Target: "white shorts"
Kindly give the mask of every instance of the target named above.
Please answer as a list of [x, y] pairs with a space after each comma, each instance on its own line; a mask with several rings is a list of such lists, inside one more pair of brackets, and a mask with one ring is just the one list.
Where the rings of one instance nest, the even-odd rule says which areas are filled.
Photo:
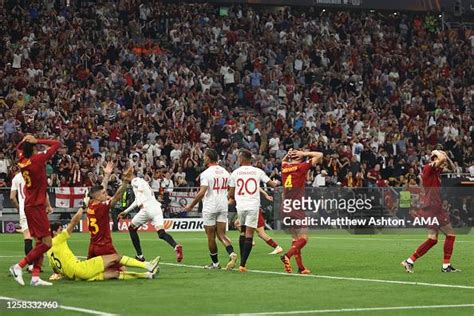
[[20, 208], [20, 215], [19, 222], [21, 229], [22, 232], [24, 232], [29, 229], [26, 216], [23, 209], [22, 211]]
[[133, 217], [131, 223], [137, 228], [150, 221], [156, 230], [158, 226], [164, 226], [164, 222], [163, 215], [160, 204], [159, 203], [153, 204], [145, 206]]
[[223, 211], [219, 211], [215, 212], [216, 211], [211, 212], [203, 210], [202, 215], [204, 226], [215, 226], [217, 222], [226, 223], [227, 223], [228, 217], [228, 212], [227, 210]]
[[240, 225], [244, 225], [256, 229], [258, 226], [258, 224], [259, 210], [248, 210], [246, 211], [237, 211], [240, 224]]

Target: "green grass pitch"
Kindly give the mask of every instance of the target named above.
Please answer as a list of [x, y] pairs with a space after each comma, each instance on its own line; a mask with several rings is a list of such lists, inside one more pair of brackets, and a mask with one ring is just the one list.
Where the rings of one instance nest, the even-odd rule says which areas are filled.
[[[474, 315], [474, 234], [458, 235], [452, 264], [463, 271], [459, 273], [444, 274], [440, 272], [444, 237], [440, 238], [438, 245], [416, 263], [414, 275], [405, 273], [400, 264], [426, 237], [422, 231], [399, 235], [354, 235], [341, 231], [318, 231], [311, 234], [310, 241], [303, 250], [305, 264], [313, 271], [313, 276], [293, 276], [281, 274], [269, 274], [261, 271], [283, 272], [283, 268], [278, 256], [271, 256], [267, 254], [271, 249], [262, 241], [258, 239], [248, 262], [248, 269], [257, 271], [245, 273], [221, 271], [208, 271], [197, 267], [210, 263], [205, 233], [172, 233], [175, 239], [183, 245], [185, 258], [182, 263], [190, 266], [176, 266], [173, 250], [153, 233], [141, 233], [142, 248], [147, 259], [160, 255], [163, 262], [159, 279], [144, 280], [89, 282], [58, 281], [51, 287], [45, 288], [21, 287], [8, 275], [8, 267], [21, 257], [23, 249], [22, 235], [0, 235], [0, 296], [33, 300], [58, 300], [62, 305], [121, 315], [187, 315], [292, 312], [296, 314], [312, 313], [325, 314], [324, 310], [332, 310], [331, 314], [358, 315]], [[34, 314], [79, 315], [85, 313], [68, 310], [60, 310], [52, 312], [24, 311], [13, 312], [6, 309], [5, 302], [0, 301], [0, 315], [30, 315]], [[86, 256], [89, 236], [76, 232], [70, 239], [70, 246], [77, 256]], [[132, 256], [134, 252], [128, 234], [118, 232], [113, 236], [115, 247], [120, 253]], [[286, 250], [292, 240], [285, 232], [269, 232]], [[225, 265], [227, 258], [224, 248], [219, 244], [220, 262]], [[434, 307], [419, 309], [415, 307], [437, 305], [470, 305], [461, 307]], [[42, 276], [46, 279], [51, 272], [50, 266], [45, 266]], [[237, 252], [237, 232], [230, 234]], [[392, 310], [384, 308], [409, 306], [409, 309]], [[25, 273], [25, 282], [29, 283], [31, 277]], [[358, 308], [375, 308], [371, 310], [356, 311]], [[402, 281], [398, 283], [385, 281]]]

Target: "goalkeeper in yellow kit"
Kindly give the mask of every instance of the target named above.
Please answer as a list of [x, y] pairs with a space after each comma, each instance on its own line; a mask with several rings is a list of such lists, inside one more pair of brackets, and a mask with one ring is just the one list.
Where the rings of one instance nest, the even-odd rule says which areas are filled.
[[[56, 275], [72, 280], [79, 280], [96, 281], [108, 279], [119, 279], [123, 280], [130, 279], [153, 279], [159, 270], [159, 256], [150, 262], [141, 262], [135, 259], [117, 254], [106, 255], [92, 258], [87, 260], [78, 260], [69, 247], [67, 242], [73, 232], [74, 227], [80, 222], [84, 209], [80, 208], [71, 220], [65, 230], [60, 223], [51, 224], [52, 246], [47, 253], [50, 264]], [[124, 266], [141, 268], [148, 271], [140, 273], [136, 272], [112, 270], [109, 268], [117, 264]], [[51, 279], [57, 279], [61, 278], [53, 275]]]

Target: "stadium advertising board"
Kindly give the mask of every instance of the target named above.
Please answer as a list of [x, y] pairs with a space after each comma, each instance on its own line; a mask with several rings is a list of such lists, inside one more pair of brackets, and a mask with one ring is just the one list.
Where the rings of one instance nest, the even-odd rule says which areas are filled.
[[[169, 218], [164, 220], [164, 228], [166, 231], [189, 232], [204, 231], [204, 221], [200, 218]], [[128, 232], [128, 227], [131, 221], [132, 220], [127, 219], [119, 221], [118, 226], [119, 232]], [[152, 232], [156, 231], [151, 223], [146, 223], [139, 228], [139, 231], [144, 232]], [[84, 232], [89, 232], [87, 220], [82, 220], [81, 231]], [[110, 220], [110, 228], [112, 231], [113, 224]]]

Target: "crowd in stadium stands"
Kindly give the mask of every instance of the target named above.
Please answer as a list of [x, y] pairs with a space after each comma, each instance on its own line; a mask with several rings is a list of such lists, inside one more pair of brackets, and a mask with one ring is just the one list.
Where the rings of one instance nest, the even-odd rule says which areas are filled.
[[174, 187], [196, 186], [199, 173], [203, 168], [202, 154], [206, 147], [216, 148], [229, 170], [236, 168], [238, 148], [248, 148], [254, 153], [256, 164], [273, 178], [279, 178], [279, 164], [289, 148], [303, 148], [325, 152], [324, 164], [312, 171], [307, 185], [380, 186], [401, 186], [418, 183], [421, 166], [428, 160], [430, 151], [440, 144], [455, 163], [454, 173], [473, 172], [473, 75], [472, 40], [466, 30], [442, 31], [438, 16], [396, 14], [362, 11], [323, 11], [314, 8], [268, 9], [235, 5], [226, 12], [207, 4], [183, 5], [120, 0], [90, 7], [84, 6], [59, 7], [56, 0], [40, 1], [0, 1], [0, 128], [0, 186], [8, 186], [14, 173], [15, 146], [27, 132], [46, 138], [60, 138], [64, 145], [47, 169], [51, 186], [87, 186], [101, 180], [101, 166], [107, 159], [116, 161], [117, 178], [127, 164], [133, 165], [138, 176], [145, 176], [153, 188], [170, 190]]

